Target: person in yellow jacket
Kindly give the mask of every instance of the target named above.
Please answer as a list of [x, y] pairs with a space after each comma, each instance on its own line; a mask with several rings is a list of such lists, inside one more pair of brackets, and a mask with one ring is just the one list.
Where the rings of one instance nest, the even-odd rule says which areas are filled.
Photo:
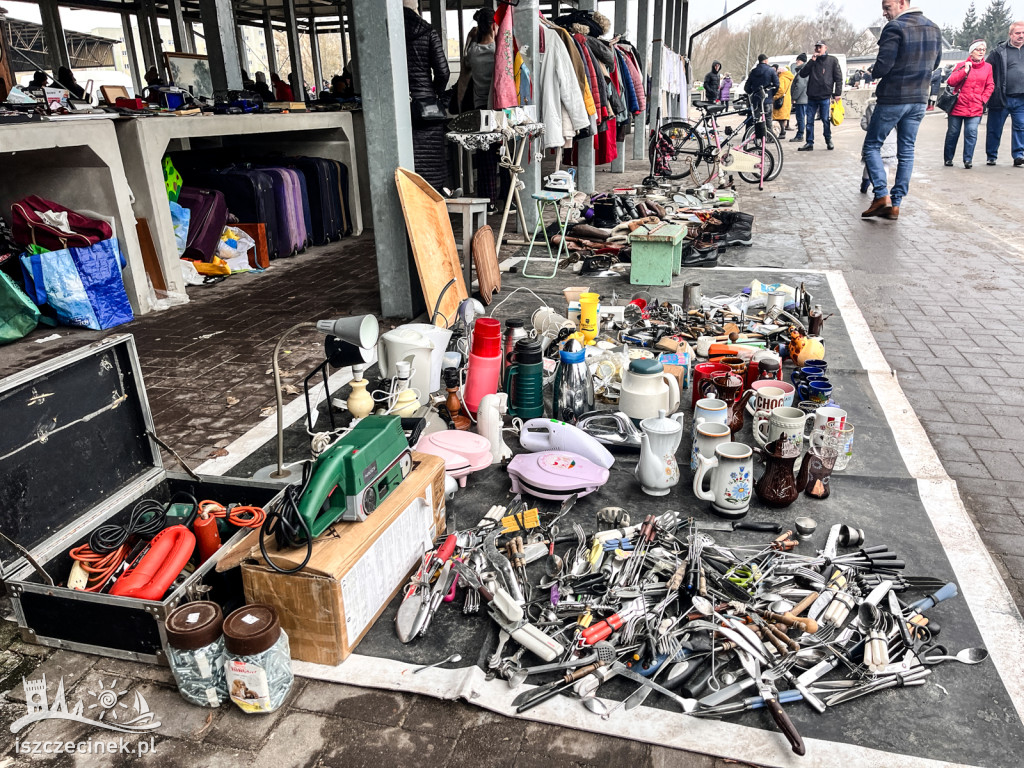
[[779, 138], [785, 138], [789, 123], [792, 107], [791, 87], [794, 79], [792, 72], [787, 68], [780, 68], [775, 64], [779, 79], [779, 87], [774, 96], [772, 119], [779, 123]]

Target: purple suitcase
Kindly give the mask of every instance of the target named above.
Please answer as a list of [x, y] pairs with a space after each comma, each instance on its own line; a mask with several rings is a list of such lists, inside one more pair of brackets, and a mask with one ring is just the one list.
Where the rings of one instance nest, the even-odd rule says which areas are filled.
[[267, 167], [261, 169], [273, 178], [278, 224], [281, 236], [280, 255], [294, 255], [304, 250], [308, 241], [308, 236], [305, 225], [301, 188], [298, 178], [298, 172], [293, 169], [277, 167]]
[[212, 261], [219, 245], [222, 232], [227, 221], [228, 212], [224, 196], [220, 191], [184, 186], [180, 192], [178, 201], [181, 206], [190, 210], [190, 219], [185, 251], [183, 257], [208, 263]]

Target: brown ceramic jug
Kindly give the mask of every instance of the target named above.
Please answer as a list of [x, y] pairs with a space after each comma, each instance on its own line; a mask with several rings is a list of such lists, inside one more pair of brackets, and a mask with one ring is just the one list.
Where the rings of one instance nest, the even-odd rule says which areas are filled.
[[783, 434], [779, 439], [767, 444], [761, 452], [761, 456], [765, 463], [764, 471], [755, 483], [754, 490], [758, 498], [766, 505], [780, 508], [788, 506], [797, 499], [799, 492], [794, 474], [794, 465], [801, 452]]
[[756, 393], [752, 390], [748, 390], [740, 396], [740, 392], [744, 385], [744, 377], [734, 374], [719, 373], [714, 375], [709, 379], [702, 380], [699, 385], [702, 397], [715, 397], [729, 404], [729, 414], [726, 422], [734, 435], [744, 427], [744, 417], [747, 401]]

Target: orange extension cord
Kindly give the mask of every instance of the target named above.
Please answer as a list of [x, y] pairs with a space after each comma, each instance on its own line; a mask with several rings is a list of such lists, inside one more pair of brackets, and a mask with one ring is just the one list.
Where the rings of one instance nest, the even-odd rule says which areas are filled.
[[101, 555], [94, 552], [87, 543], [69, 551], [69, 556], [74, 560], [80, 563], [83, 569], [88, 575], [88, 582], [84, 591], [91, 592], [98, 592], [102, 588], [121, 565], [129, 552], [128, 544], [123, 544], [109, 553]]
[[199, 503], [199, 516], [203, 517], [210, 516], [216, 518], [226, 518], [233, 526], [253, 529], [260, 528], [267, 514], [262, 508], [253, 506], [237, 506], [228, 511], [220, 502], [205, 500]]

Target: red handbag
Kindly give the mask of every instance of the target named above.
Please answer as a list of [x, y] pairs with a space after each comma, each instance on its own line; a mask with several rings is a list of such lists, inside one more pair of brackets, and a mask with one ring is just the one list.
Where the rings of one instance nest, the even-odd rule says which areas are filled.
[[[87, 247], [112, 237], [111, 227], [105, 222], [87, 217], [61, 205], [37, 196], [29, 196], [12, 204], [12, 230], [15, 241], [22, 246], [36, 245], [49, 250], [59, 250], [71, 247]], [[71, 232], [65, 232], [45, 222], [40, 214], [49, 211], [67, 213], [68, 226]]]

